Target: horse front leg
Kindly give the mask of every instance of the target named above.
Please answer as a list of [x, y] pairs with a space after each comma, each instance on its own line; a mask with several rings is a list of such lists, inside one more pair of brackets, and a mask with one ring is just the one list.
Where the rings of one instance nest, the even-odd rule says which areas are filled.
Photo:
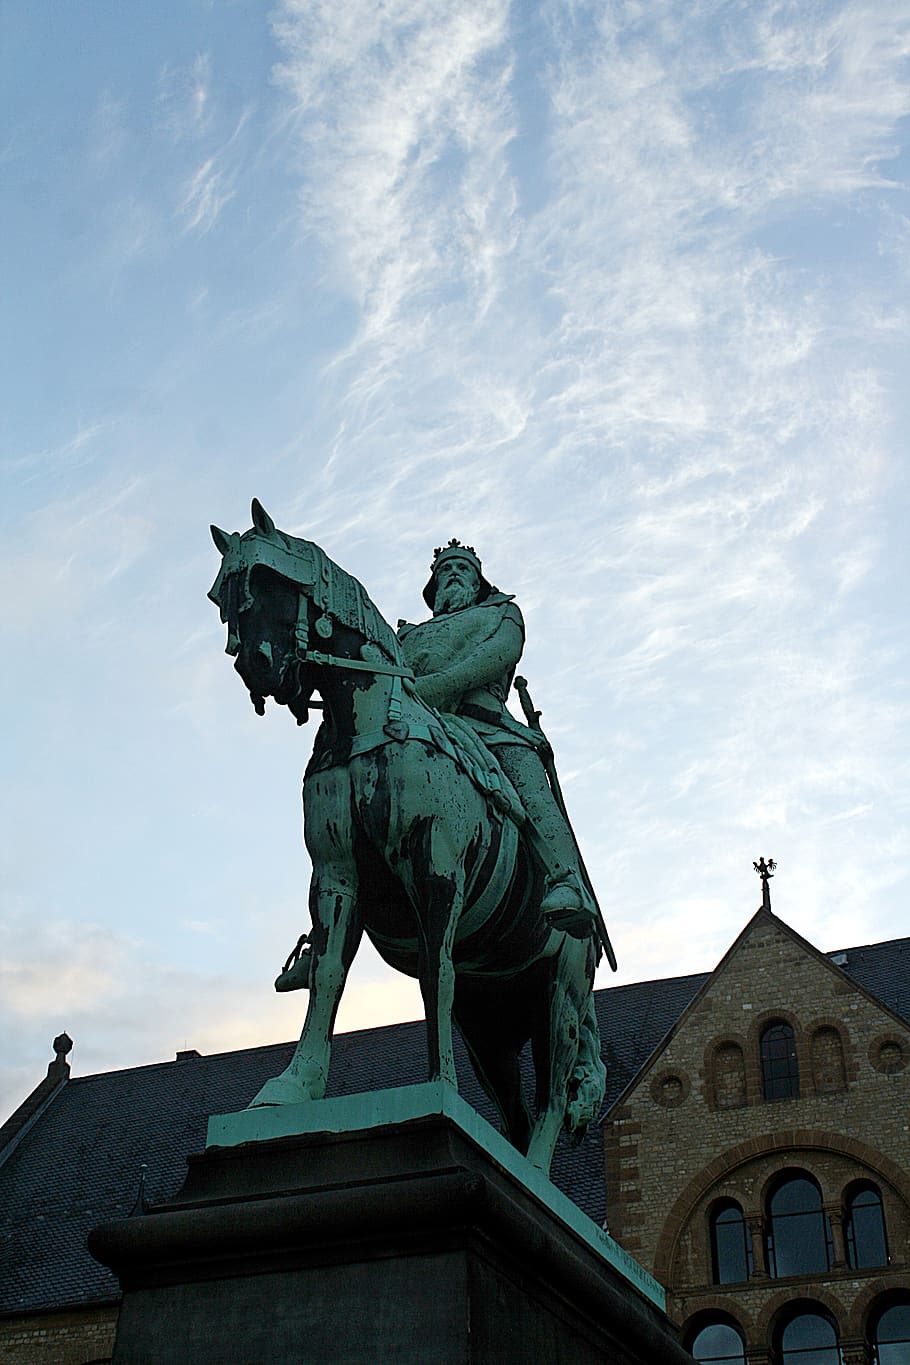
[[458, 1088], [452, 1036], [455, 983], [453, 952], [457, 926], [464, 907], [464, 872], [447, 841], [437, 835], [429, 839], [425, 858], [417, 869], [410, 890], [417, 917], [419, 936], [418, 971], [426, 1018], [429, 1080], [441, 1079]]
[[362, 917], [359, 910], [356, 871], [350, 862], [320, 867], [313, 875], [310, 897], [312, 960], [310, 973], [308, 1009], [300, 1040], [289, 1065], [284, 1072], [266, 1082], [249, 1107], [301, 1102], [324, 1097], [328, 1077], [333, 1027], [347, 975], [362, 936]]

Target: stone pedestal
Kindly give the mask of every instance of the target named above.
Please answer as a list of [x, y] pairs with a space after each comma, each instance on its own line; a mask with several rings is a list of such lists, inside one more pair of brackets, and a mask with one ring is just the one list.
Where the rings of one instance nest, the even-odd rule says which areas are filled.
[[317, 1362], [321, 1365], [456, 1365], [538, 1362], [552, 1365], [692, 1365], [664, 1314], [661, 1288], [538, 1171], [531, 1167], [447, 1085], [433, 1084], [211, 1118], [206, 1153], [190, 1158], [186, 1183], [175, 1200], [132, 1218], [98, 1227], [89, 1238], [91, 1252], [118, 1274], [124, 1295], [113, 1362], [117, 1365], [231, 1365], [237, 1362]]

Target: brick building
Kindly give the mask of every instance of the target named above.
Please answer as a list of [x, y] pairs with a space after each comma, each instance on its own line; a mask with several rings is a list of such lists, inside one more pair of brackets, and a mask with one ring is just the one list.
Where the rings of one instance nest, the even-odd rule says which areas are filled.
[[[910, 1115], [907, 1060], [910, 1055], [910, 938], [823, 955], [774, 916], [766, 902], [713, 972], [603, 989], [596, 995], [608, 1081], [604, 1125], [575, 1150], [561, 1145], [553, 1171], [556, 1183], [670, 1289], [669, 1308], [698, 1359], [726, 1365], [910, 1365]], [[291, 1043], [204, 1057], [190, 1050], [165, 1063], [84, 1077], [70, 1077], [67, 1036], [61, 1034], [46, 1078], [0, 1130], [0, 1361], [8, 1365], [92, 1365], [109, 1360], [118, 1311], [117, 1281], [84, 1250], [89, 1229], [135, 1208], [142, 1168], [147, 1168], [143, 1198], [155, 1203], [173, 1196], [182, 1182], [187, 1153], [202, 1149], [208, 1113], [241, 1109], [266, 1079], [287, 1064]], [[336, 1038], [329, 1094], [342, 1094], [421, 1081], [426, 1075], [424, 1025], [411, 1022]], [[463, 1093], [486, 1118], [494, 1117], [460, 1047], [457, 1058]]]
[[910, 1360], [910, 1120], [907, 1079], [910, 1039], [899, 961], [907, 959], [905, 942], [824, 956], [765, 908], [757, 913], [607, 1114], [605, 1125], [608, 1225], [618, 1241], [672, 1291], [667, 1311], [683, 1326], [684, 1340], [700, 1360], [782, 1365], [906, 1365]]

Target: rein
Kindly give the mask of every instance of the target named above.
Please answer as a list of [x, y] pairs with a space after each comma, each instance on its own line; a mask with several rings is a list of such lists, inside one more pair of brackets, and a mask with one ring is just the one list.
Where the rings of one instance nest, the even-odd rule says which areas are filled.
[[[352, 659], [308, 648], [305, 595], [301, 593], [299, 600], [300, 613], [295, 631], [295, 662], [311, 664], [392, 677], [393, 682], [389, 697], [385, 724], [383, 728], [355, 737], [349, 756], [368, 752], [394, 741], [402, 742], [410, 737], [433, 741], [433, 737], [427, 727], [420, 727], [421, 734], [412, 733], [412, 728], [401, 721], [402, 707], [403, 679], [413, 684], [414, 676], [412, 670], [381, 660]], [[368, 641], [371, 646], [375, 648], [374, 642]]]
[[321, 665], [394, 676], [414, 681], [413, 671], [395, 665], [363, 660], [356, 660], [333, 655], [306, 648], [302, 649], [298, 646], [297, 657], [300, 662], [314, 663]]

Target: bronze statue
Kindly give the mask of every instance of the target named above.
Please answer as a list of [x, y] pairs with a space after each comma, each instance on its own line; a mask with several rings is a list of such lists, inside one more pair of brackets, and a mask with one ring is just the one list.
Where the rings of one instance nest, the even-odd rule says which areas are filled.
[[544, 763], [551, 751], [541, 730], [522, 725], [511, 716], [505, 704], [524, 645], [524, 622], [513, 597], [502, 593], [487, 581], [475, 550], [452, 539], [444, 549], [437, 548], [423, 595], [434, 616], [418, 626], [399, 621], [398, 636], [405, 660], [415, 672], [415, 692], [432, 707], [461, 716], [495, 757], [516, 791], [536, 837], [535, 846], [546, 871], [546, 893], [540, 908], [552, 924], [580, 937], [598, 932], [612, 962], [612, 951], [570, 827], [554, 791]]
[[[303, 935], [276, 986], [310, 988], [302, 1036], [287, 1070], [267, 1083], [251, 1103], [262, 1106], [322, 1098], [325, 1093], [333, 1025], [345, 979], [364, 931], [387, 963], [419, 979], [426, 1012], [430, 1075], [457, 1085], [450, 1023], [457, 1022], [478, 1075], [502, 1116], [506, 1135], [534, 1164], [548, 1171], [560, 1128], [579, 1139], [597, 1114], [606, 1081], [592, 996], [594, 970], [607, 936], [568, 825], [546, 782], [546, 740], [508, 715], [503, 702], [524, 642], [518, 607], [489, 584], [473, 551], [454, 543], [437, 554], [425, 595], [436, 615], [428, 622], [393, 633], [359, 584], [312, 543], [281, 532], [255, 500], [252, 529], [242, 534], [211, 530], [223, 564], [210, 594], [228, 628], [228, 649], [259, 713], [270, 695], [304, 723], [318, 691], [324, 715], [304, 781], [304, 831], [313, 867], [310, 891], [311, 932]], [[537, 1080], [537, 1115], [533, 1118], [522, 1093], [518, 1055], [531, 1040]]]

